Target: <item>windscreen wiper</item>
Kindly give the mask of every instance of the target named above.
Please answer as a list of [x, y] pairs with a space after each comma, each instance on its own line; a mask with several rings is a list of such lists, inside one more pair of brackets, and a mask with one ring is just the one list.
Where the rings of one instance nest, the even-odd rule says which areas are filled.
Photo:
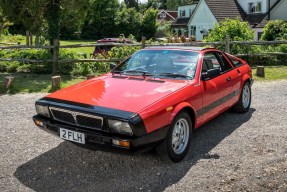
[[160, 73], [159, 76], [165, 76], [175, 78], [189, 78], [191, 77], [186, 75], [175, 73]]
[[148, 76], [152, 76], [152, 74], [147, 71], [137, 70], [127, 70], [125, 71], [121, 71], [124, 73], [138, 73], [142, 74], [143, 77]]

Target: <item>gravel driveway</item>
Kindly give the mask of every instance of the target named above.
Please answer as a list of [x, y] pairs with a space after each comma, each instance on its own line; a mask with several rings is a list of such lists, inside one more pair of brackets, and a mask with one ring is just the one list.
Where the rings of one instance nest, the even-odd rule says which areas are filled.
[[283, 191], [287, 191], [287, 81], [278, 81], [274, 82], [256, 82], [253, 86], [253, 102], [249, 113], [241, 114], [226, 112], [201, 128], [194, 134], [191, 149], [187, 157], [183, 162], [176, 164], [165, 164], [161, 162], [155, 153], [151, 152], [143, 154], [131, 155], [83, 149], [40, 130], [33, 123], [31, 117], [35, 114], [34, 107], [35, 100], [43, 96], [43, 94], [32, 94], [4, 95], [0, 96], [0, 191], [165, 191]]

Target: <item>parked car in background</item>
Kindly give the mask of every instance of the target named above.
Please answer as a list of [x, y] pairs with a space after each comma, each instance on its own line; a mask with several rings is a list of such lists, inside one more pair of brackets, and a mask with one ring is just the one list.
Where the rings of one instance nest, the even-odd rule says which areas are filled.
[[193, 131], [228, 109], [233, 108], [236, 112], [244, 113], [249, 110], [251, 102], [251, 86], [253, 81], [251, 68], [246, 61], [213, 48], [183, 47], [149, 47], [139, 51], [115, 67], [111, 72], [58, 91], [46, 96], [36, 102], [37, 115], [33, 117], [35, 124], [41, 129], [55, 134], [65, 140], [78, 143], [82, 146], [97, 145], [104, 145], [131, 150], [148, 149], [155, 148], [164, 159], [179, 162], [185, 157], [190, 147]]
[[123, 43], [132, 44], [133, 42], [132, 40], [123, 38], [105, 38], [97, 41], [97, 44], [105, 44], [103, 45], [96, 45], [93, 54], [92, 52], [92, 57], [94, 57], [94, 58], [99, 54], [104, 56], [105, 58], [106, 56], [108, 51], [109, 51], [115, 46], [111, 44], [114, 43]]

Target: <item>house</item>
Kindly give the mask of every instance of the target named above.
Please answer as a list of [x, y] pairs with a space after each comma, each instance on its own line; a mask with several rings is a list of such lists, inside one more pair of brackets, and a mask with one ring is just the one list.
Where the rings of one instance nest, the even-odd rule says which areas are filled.
[[180, 6], [178, 8], [178, 12], [177, 10], [178, 17], [173, 21], [172, 26], [172, 27], [174, 31], [177, 35], [181, 35], [188, 36], [188, 30], [187, 25], [197, 5], [197, 4], [195, 1], [194, 3], [190, 5]]
[[157, 20], [159, 24], [163, 23], [167, 21], [174, 21], [177, 17], [178, 16], [177, 11], [163, 10], [164, 9], [160, 10], [159, 11], [159, 12], [157, 16]]
[[[259, 39], [262, 33], [264, 27], [268, 20], [272, 20], [276, 19], [287, 20], [287, 13], [286, 9], [287, 5], [287, 0], [199, 0], [196, 4], [195, 8], [187, 23], [185, 22], [181, 27], [186, 29], [188, 31], [184, 34], [187, 36], [195, 35], [196, 40], [202, 40], [205, 35], [207, 35], [209, 30], [213, 28], [215, 23], [219, 24], [218, 23], [226, 18], [234, 19], [238, 17], [243, 21], [247, 21], [252, 29], [254, 29], [255, 33], [255, 40]], [[175, 21], [172, 26], [176, 33], [177, 27]], [[178, 10], [181, 8], [179, 6]]]

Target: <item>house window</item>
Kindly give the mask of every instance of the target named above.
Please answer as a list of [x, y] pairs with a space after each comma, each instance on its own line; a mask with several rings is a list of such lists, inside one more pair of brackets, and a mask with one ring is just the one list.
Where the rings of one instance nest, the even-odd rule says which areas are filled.
[[166, 13], [162, 12], [161, 14], [160, 12], [160, 17], [161, 19], [166, 18]]
[[181, 13], [181, 17], [185, 17], [186, 15], [185, 10], [182, 10]]
[[192, 14], [191, 9], [189, 9], [189, 16], [193, 15]]
[[196, 36], [196, 26], [191, 26], [190, 29], [190, 35], [192, 36]]
[[261, 13], [262, 11], [262, 2], [258, 2], [256, 3], [249, 3], [249, 9], [250, 13]]

